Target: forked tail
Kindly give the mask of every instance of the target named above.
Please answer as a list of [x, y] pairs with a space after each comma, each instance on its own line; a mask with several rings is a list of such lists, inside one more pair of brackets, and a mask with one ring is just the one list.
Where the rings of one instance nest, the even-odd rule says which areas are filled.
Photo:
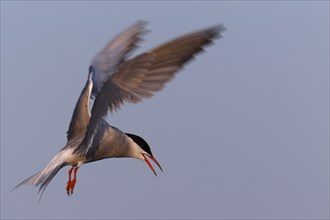
[[58, 172], [62, 167], [66, 166], [66, 163], [59, 163], [61, 164], [54, 163], [56, 162], [52, 160], [44, 169], [32, 176], [23, 181], [13, 188], [15, 189], [21, 186], [26, 184], [33, 185], [36, 187], [40, 186], [39, 187], [38, 193], [42, 192], [41, 193], [39, 200], [39, 202], [46, 188], [50, 182], [53, 178]]

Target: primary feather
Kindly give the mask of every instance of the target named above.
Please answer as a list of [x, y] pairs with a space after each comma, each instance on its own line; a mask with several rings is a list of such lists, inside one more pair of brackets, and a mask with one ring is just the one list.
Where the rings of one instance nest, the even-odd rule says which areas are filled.
[[[187, 62], [194, 58], [195, 55], [203, 50], [203, 48], [211, 43], [213, 39], [220, 37], [225, 28], [222, 24], [184, 35], [161, 45], [121, 64], [118, 68], [107, 80], [99, 92], [92, 107], [91, 116], [87, 129], [86, 135], [83, 141], [76, 151], [85, 156], [92, 146], [99, 146], [94, 142], [94, 138], [99, 128], [99, 125], [108, 111], [112, 112], [117, 109], [125, 102], [137, 103], [143, 99], [153, 96], [155, 92], [161, 90], [169, 80], [171, 80], [178, 71], [182, 69]], [[99, 74], [96, 70], [98, 67], [91, 66], [96, 75]]]

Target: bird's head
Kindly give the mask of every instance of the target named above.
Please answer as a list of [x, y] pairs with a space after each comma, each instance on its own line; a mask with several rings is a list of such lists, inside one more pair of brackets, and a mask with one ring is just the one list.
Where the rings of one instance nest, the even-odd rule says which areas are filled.
[[[126, 133], [127, 137], [128, 135], [141, 149], [143, 151], [138, 153], [141, 154], [138, 158], [139, 158], [145, 161], [149, 167], [153, 172], [157, 177], [156, 171], [151, 164], [148, 160], [147, 157], [148, 157], [158, 166], [161, 171], [163, 171], [160, 165], [157, 160], [156, 160], [152, 154], [151, 150], [148, 144], [143, 138], [139, 136], [134, 134]], [[143, 157], [140, 157], [141, 156]]]

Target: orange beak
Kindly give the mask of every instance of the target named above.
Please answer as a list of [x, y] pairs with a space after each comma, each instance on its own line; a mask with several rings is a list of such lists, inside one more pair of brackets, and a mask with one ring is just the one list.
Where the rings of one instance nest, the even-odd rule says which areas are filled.
[[151, 155], [144, 153], [142, 153], [142, 157], [143, 156], [145, 161], [149, 167], [153, 172], [156, 176], [157, 176], [156, 172], [152, 165], [151, 164], [147, 159], [146, 156], [148, 156], [159, 168], [162, 172], [163, 172], [163, 171], [160, 165], [156, 159]]

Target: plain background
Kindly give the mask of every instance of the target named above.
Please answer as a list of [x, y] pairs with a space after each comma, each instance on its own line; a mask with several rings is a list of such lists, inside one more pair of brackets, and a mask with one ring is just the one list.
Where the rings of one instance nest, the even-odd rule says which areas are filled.
[[[138, 2], [94, 1], [1, 1], [1, 219], [48, 219], [177, 218], [204, 218], [227, 219], [231, 218], [292, 219], [329, 219], [329, 1], [203, 1], [162, 2], [142, 1]], [[66, 132], [75, 103], [87, 78], [87, 73], [90, 60], [111, 38], [139, 19], [147, 20], [151, 31], [135, 55], [178, 35], [222, 22], [228, 29], [219, 40], [190, 64], [156, 96], [137, 105], [126, 104], [116, 113], [107, 117], [110, 123], [127, 132], [139, 134], [148, 141], [155, 156], [163, 167], [164, 172], [155, 177], [144, 162], [133, 159], [110, 159], [82, 166], [78, 172], [78, 180], [73, 196], [68, 197], [65, 190], [69, 166], [61, 170], [49, 185], [40, 203], [36, 188], [27, 185], [11, 192], [16, 184], [43, 168], [56, 152], [66, 144]]]

